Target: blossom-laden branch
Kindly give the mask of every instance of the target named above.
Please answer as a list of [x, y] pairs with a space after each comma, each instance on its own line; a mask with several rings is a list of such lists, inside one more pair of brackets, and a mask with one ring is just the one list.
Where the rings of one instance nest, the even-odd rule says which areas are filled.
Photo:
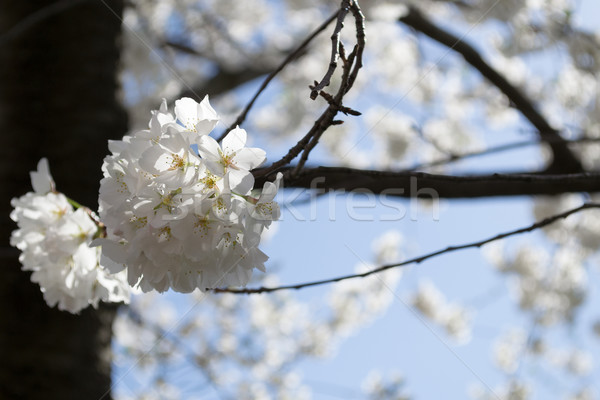
[[577, 207], [544, 219], [526, 227], [502, 233], [486, 239], [461, 245], [451, 246], [407, 260], [402, 262], [384, 265], [374, 269], [362, 273], [346, 275], [328, 279], [297, 284], [272, 287], [244, 288], [243, 289], [229, 288], [213, 289], [212, 291], [216, 293], [230, 293], [243, 294], [266, 293], [292, 289], [300, 289], [348, 280], [358, 278], [362, 278], [394, 268], [405, 266], [411, 264], [419, 264], [431, 258], [444, 254], [471, 248], [478, 248], [489, 243], [520, 234], [530, 232], [542, 228], [555, 222], [566, 218], [571, 215], [586, 209], [600, 208], [600, 203], [587, 202]]
[[[600, 192], [600, 173], [586, 173], [553, 175], [529, 173], [495, 174], [459, 176], [431, 174], [422, 172], [365, 170], [342, 167], [318, 167], [314, 168], [306, 168], [297, 176], [285, 180], [285, 188], [298, 188], [315, 189], [320, 193], [332, 190], [340, 190], [371, 193], [399, 197], [448, 198], [468, 198], [510, 196], [551, 195], [579, 192]], [[258, 169], [255, 176], [261, 176], [257, 181], [258, 185], [265, 181], [264, 174]]]
[[253, 192], [254, 179], [250, 171], [264, 162], [266, 155], [262, 149], [246, 147], [247, 134], [243, 129], [235, 128], [219, 143], [209, 135], [220, 119], [206, 98], [200, 103], [186, 97], [175, 102], [174, 116], [164, 100], [159, 110], [153, 111], [148, 130], [138, 131], [120, 141], [109, 141], [110, 155], [105, 158], [99, 196], [99, 219], [87, 208], [56, 191], [47, 160], [42, 159], [31, 176], [34, 191], [12, 200], [13, 210], [10, 217], [20, 227], [12, 233], [10, 243], [23, 252], [19, 258], [25, 270], [33, 271], [31, 279], [39, 284], [47, 304], [75, 313], [90, 305], [97, 306], [100, 300], [111, 302], [128, 301], [130, 284], [144, 291], [173, 289], [182, 292], [226, 285], [246, 285], [254, 268], [264, 269], [263, 263], [269, 258], [258, 248], [262, 231], [280, 216], [279, 205], [273, 201], [283, 174], [278, 173], [275, 182], [266, 182], [260, 194]]
[[482, 74], [489, 82], [500, 90], [510, 101], [513, 106], [537, 129], [542, 140], [548, 143], [553, 153], [553, 161], [546, 171], [548, 173], [565, 173], [580, 172], [584, 170], [581, 163], [568, 147], [564, 139], [550, 124], [536, 108], [532, 100], [527, 97], [523, 92], [513, 85], [501, 74], [489, 65], [481, 56], [477, 50], [465, 41], [449, 32], [444, 30], [437, 26], [420, 12], [417, 8], [411, 6], [406, 14], [399, 18], [400, 22], [422, 33], [458, 53], [472, 66]]

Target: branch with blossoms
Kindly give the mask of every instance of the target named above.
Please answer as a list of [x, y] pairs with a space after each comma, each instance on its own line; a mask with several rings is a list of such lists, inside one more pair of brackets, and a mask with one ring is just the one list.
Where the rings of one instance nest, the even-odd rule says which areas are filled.
[[399, 18], [400, 22], [422, 33], [459, 54], [484, 77], [507, 97], [511, 103], [538, 131], [540, 138], [548, 143], [553, 153], [554, 158], [546, 173], [570, 173], [584, 171], [581, 163], [566, 144], [565, 140], [550, 124], [536, 108], [532, 100], [527, 97], [522, 91], [513, 85], [501, 74], [492, 67], [484, 60], [476, 49], [461, 38], [437, 26], [431, 21], [416, 7], [410, 6], [407, 13]]
[[516, 235], [533, 231], [544, 227], [584, 210], [591, 209], [600, 208], [600, 203], [595, 203], [589, 202], [577, 207], [544, 219], [529, 226], [510, 231], [496, 235], [487, 239], [460, 245], [451, 246], [407, 260], [402, 262], [384, 265], [374, 269], [369, 270], [363, 273], [353, 274], [327, 279], [297, 284], [269, 287], [247, 288], [230, 288], [212, 289], [213, 292], [218, 293], [252, 294], [259, 293], [266, 293], [293, 289], [297, 290], [300, 289], [343, 281], [351, 279], [362, 278], [375, 274], [381, 273], [387, 270], [413, 264], [419, 264], [431, 258], [439, 256], [448, 253], [471, 248], [479, 248], [484, 245]]
[[[343, 97], [351, 88], [361, 67], [364, 44], [364, 18], [356, 1], [342, 0], [342, 9], [324, 23], [268, 78], [240, 117], [240, 122], [269, 81], [337, 16], [338, 22], [334, 35], [338, 37], [334, 51], [342, 61], [342, 80], [335, 96], [319, 89], [317, 94], [328, 102], [328, 107], [299, 145], [293, 148], [289, 155], [263, 171], [274, 181], [260, 181], [263, 190], [255, 190], [255, 177], [251, 171], [265, 163], [266, 154], [262, 149], [246, 147], [247, 132], [237, 126], [231, 128], [217, 141], [209, 135], [220, 119], [206, 97], [199, 103], [189, 97], [175, 101], [174, 113], [170, 112], [164, 99], [159, 109], [152, 112], [149, 128], [109, 143], [110, 156], [105, 157], [99, 197], [99, 219], [91, 211], [56, 191], [47, 162], [42, 159], [32, 177], [33, 191], [12, 202], [14, 209], [11, 217], [18, 225], [11, 238], [11, 244], [22, 251], [20, 259], [25, 269], [34, 271], [32, 279], [39, 284], [48, 304], [75, 313], [90, 305], [96, 307], [99, 301], [129, 302], [129, 286], [146, 291], [164, 292], [169, 289], [184, 293], [225, 286], [246, 286], [254, 268], [265, 271], [264, 262], [269, 258], [259, 248], [262, 231], [281, 215], [275, 199], [283, 175], [276, 170], [303, 152], [293, 174], [298, 174], [326, 128], [341, 123], [334, 119], [338, 112], [355, 116], [359, 113], [342, 104]], [[344, 18], [350, 12], [355, 17], [357, 44], [347, 57], [339, 37]]]
[[264, 263], [268, 258], [259, 248], [261, 234], [280, 214], [279, 206], [273, 200], [278, 190], [281, 174], [272, 182], [264, 183], [262, 191], [252, 193], [255, 181], [250, 171], [265, 162], [266, 156], [262, 149], [246, 147], [246, 132], [239, 128], [234, 129], [219, 143], [208, 135], [220, 119], [206, 97], [200, 104], [187, 97], [176, 101], [173, 116], [164, 100], [159, 110], [153, 112], [148, 129], [109, 143], [111, 154], [105, 158], [99, 196], [99, 220], [91, 211], [56, 191], [46, 159], [39, 162], [37, 171], [31, 174], [34, 191], [12, 201], [14, 209], [10, 216], [18, 225], [11, 238], [11, 244], [22, 251], [20, 259], [24, 269], [33, 271], [32, 280], [39, 283], [48, 304], [75, 313], [89, 305], [96, 306], [100, 300], [111, 302], [129, 302], [129, 286], [162, 292], [171, 289], [184, 292], [226, 285], [246, 285], [254, 267], [264, 271]]
[[[42, 160], [32, 175], [33, 192], [13, 201], [14, 211], [11, 216], [19, 225], [10, 242], [22, 251], [20, 259], [25, 269], [34, 271], [32, 279], [40, 284], [48, 304], [73, 312], [101, 301], [128, 302], [128, 285], [143, 290], [190, 292], [196, 289], [219, 292], [254, 293], [300, 288], [365, 276], [461, 249], [475, 247], [513, 235], [537, 229], [583, 209], [600, 207], [595, 203], [589, 203], [531, 226], [466, 245], [454, 246], [397, 264], [386, 265], [366, 273], [276, 288], [240, 289], [218, 289], [229, 286], [246, 286], [254, 268], [264, 271], [264, 263], [268, 258], [259, 248], [261, 233], [280, 216], [279, 206], [274, 200], [283, 177], [287, 186], [324, 190], [341, 189], [404, 197], [436, 196], [450, 198], [600, 191], [599, 173], [557, 174], [499, 174], [475, 176], [446, 176], [407, 171], [375, 171], [330, 167], [305, 168], [310, 154], [328, 128], [344, 122], [336, 119], [338, 113], [357, 116], [359, 112], [343, 104], [344, 97], [353, 86], [360, 68], [365, 44], [364, 17], [356, 0], [342, 0], [340, 9], [311, 33], [266, 79], [231, 127], [217, 140], [209, 136], [220, 119], [206, 97], [199, 103], [189, 97], [175, 101], [174, 111], [170, 112], [165, 101], [153, 113], [147, 129], [108, 144], [111, 154], [104, 161], [99, 201], [99, 216], [56, 190], [46, 161]], [[262, 149], [246, 147], [247, 133], [237, 125], [244, 121], [255, 101], [276, 75], [299, 55], [310, 42], [334, 20], [330, 64], [323, 78], [309, 87], [311, 99], [322, 98], [328, 106], [308, 132], [280, 160], [262, 168], [267, 156]], [[555, 151], [555, 163], [562, 163], [566, 141], [549, 126], [527, 98], [484, 62], [473, 48], [458, 38], [436, 27], [413, 7], [402, 21], [457, 51], [513, 101]], [[339, 36], [347, 14], [353, 15], [356, 31], [356, 43], [348, 55]], [[325, 90], [338, 67], [341, 61], [341, 80], [334, 95]], [[297, 164], [288, 166], [299, 155]], [[571, 169], [569, 160], [563, 167]]]

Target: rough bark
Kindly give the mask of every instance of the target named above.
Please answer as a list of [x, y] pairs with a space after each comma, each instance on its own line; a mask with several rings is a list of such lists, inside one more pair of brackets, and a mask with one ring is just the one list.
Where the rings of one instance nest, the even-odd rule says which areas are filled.
[[[119, 138], [126, 130], [126, 115], [116, 99], [120, 27], [123, 2], [119, 0], [96, 1], [4, 0], [0, 5], [0, 131], [2, 142], [0, 149], [0, 180], [2, 187], [0, 206], [0, 260], [1, 264], [0, 291], [0, 398], [15, 399], [110, 399], [110, 347], [112, 322], [116, 308], [103, 306], [98, 310], [89, 309], [76, 316], [50, 308], [44, 302], [38, 287], [29, 281], [29, 274], [21, 271], [16, 252], [9, 249], [9, 234], [16, 226], [9, 219], [10, 199], [31, 190], [27, 171], [33, 170], [41, 157], [47, 156], [59, 190], [91, 208], [96, 208], [102, 158], [107, 152], [107, 138]], [[57, 12], [50, 12], [57, 4], [63, 7]], [[35, 22], [24, 26], [23, 21], [31, 20]]]

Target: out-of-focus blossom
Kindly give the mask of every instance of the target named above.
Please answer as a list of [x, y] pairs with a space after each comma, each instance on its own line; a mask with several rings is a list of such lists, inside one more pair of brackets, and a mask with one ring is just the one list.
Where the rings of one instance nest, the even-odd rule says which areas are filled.
[[88, 246], [98, 231], [98, 226], [91, 216], [91, 211], [81, 208], [75, 209], [63, 194], [55, 191], [55, 184], [50, 173], [47, 159], [42, 159], [38, 164], [38, 170], [31, 173], [32, 185], [35, 190], [11, 201], [13, 208], [11, 219], [17, 223], [19, 228], [12, 233], [11, 244], [22, 251], [19, 258], [24, 270], [32, 271], [31, 280], [39, 284], [45, 300], [49, 306], [57, 305], [59, 309], [76, 313], [90, 305], [97, 307], [99, 301], [112, 302], [129, 302], [129, 292], [125, 273], [111, 274], [100, 265], [100, 249]]

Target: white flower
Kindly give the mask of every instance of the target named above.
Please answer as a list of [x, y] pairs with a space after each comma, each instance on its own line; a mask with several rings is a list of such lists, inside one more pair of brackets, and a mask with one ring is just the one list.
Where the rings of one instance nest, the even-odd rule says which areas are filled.
[[391, 230], [386, 232], [372, 243], [372, 248], [376, 256], [376, 262], [379, 264], [391, 263], [397, 261], [401, 256], [399, 249], [403, 242], [403, 238], [401, 233], [395, 230]]
[[228, 173], [232, 189], [241, 194], [247, 193], [252, 187], [254, 183], [254, 179], [252, 175], [249, 171], [261, 165], [266, 159], [266, 155], [263, 149], [255, 148], [249, 148], [245, 147], [247, 136], [246, 131], [238, 127], [227, 134], [222, 143], [222, 148], [211, 136], [205, 136], [201, 137], [198, 147], [199, 153], [209, 170], [214, 174], [218, 176], [223, 176]]
[[412, 297], [410, 301], [414, 307], [426, 317], [443, 327], [448, 334], [458, 341], [464, 343], [470, 340], [471, 334], [471, 312], [458, 304], [447, 302], [445, 297], [434, 284], [428, 281], [419, 282], [418, 290]]
[[99, 228], [88, 213], [82, 208], [75, 210], [63, 194], [54, 191], [54, 185], [46, 159], [42, 159], [38, 165], [38, 170], [31, 173], [32, 183], [35, 193], [31, 192], [11, 202], [14, 208], [11, 217], [20, 227], [12, 233], [11, 244], [21, 250], [20, 260], [24, 270], [32, 271], [31, 280], [39, 284], [45, 300], [49, 306], [58, 305], [59, 309], [75, 313], [90, 305], [97, 307], [99, 301], [116, 302], [129, 302], [129, 290], [125, 281], [125, 273], [111, 275], [99, 264], [100, 248], [90, 248], [89, 244]]
[[494, 360], [497, 366], [503, 371], [508, 374], [512, 374], [516, 371], [523, 356], [526, 352], [527, 342], [527, 336], [524, 331], [515, 329], [504, 334], [494, 345]]
[[40, 194], [45, 194], [54, 190], [55, 185], [53, 180], [50, 174], [48, 162], [47, 158], [42, 158], [38, 164], [38, 170], [30, 172], [31, 179], [33, 188], [35, 193]]
[[149, 147], [142, 153], [139, 164], [142, 169], [155, 176], [158, 183], [162, 183], [171, 188], [176, 188], [189, 185], [194, 180], [200, 161], [190, 147], [190, 143], [180, 134], [161, 137], [159, 142]]
[[[255, 181], [250, 170], [264, 162], [266, 153], [260, 149], [246, 148], [246, 131], [238, 128], [229, 133], [220, 145], [208, 135], [219, 119], [206, 98], [199, 104], [191, 99], [185, 98], [175, 102], [176, 119], [169, 113], [164, 101], [159, 111], [153, 111], [148, 130], [139, 131], [119, 142], [111, 142], [109, 147], [112, 153], [104, 161], [99, 201], [101, 218], [106, 227], [106, 238], [97, 239], [95, 243], [103, 246], [103, 263], [112, 271], [117, 272], [127, 268], [130, 286], [137, 286], [146, 292], [151, 290], [164, 291], [170, 288], [182, 292], [232, 285], [239, 286], [247, 284], [254, 267], [264, 271], [264, 263], [268, 257], [257, 248], [262, 231], [270, 222], [255, 223], [250, 213], [256, 209], [256, 200], [249, 196]], [[276, 183], [266, 183], [262, 202], [266, 203], [268, 198], [273, 211], [279, 207], [273, 202], [281, 177]], [[271, 220], [279, 216], [279, 212], [271, 212]]]
[[[214, 128], [218, 122], [219, 118], [215, 110], [210, 106], [208, 96], [205, 96], [203, 100], [199, 103], [190, 98], [183, 98], [175, 102], [175, 114], [179, 123], [188, 131], [197, 133], [199, 135], [208, 135]], [[160, 110], [164, 114], [166, 114], [166, 106]]]

